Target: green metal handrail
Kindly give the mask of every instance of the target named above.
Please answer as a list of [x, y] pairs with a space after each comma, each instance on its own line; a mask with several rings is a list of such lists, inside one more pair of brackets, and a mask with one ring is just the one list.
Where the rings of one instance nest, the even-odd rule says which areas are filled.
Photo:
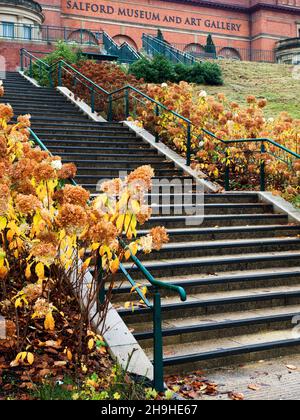
[[[191, 166], [192, 148], [192, 139], [194, 135], [197, 139], [201, 136], [196, 136], [192, 131], [192, 127], [197, 129], [191, 120], [170, 109], [155, 99], [150, 97], [143, 92], [133, 86], [129, 85], [123, 87], [112, 92], [107, 91], [87, 77], [71, 65], [62, 60], [50, 66], [42, 60], [39, 59], [29, 52], [21, 48], [21, 62], [24, 67], [24, 57], [28, 56], [30, 59], [30, 68], [32, 72], [32, 60], [36, 59], [41, 67], [43, 64], [48, 71], [50, 84], [53, 85], [53, 81], [52, 74], [56, 67], [58, 68], [58, 82], [59, 86], [63, 85], [62, 71], [67, 69], [76, 74], [76, 80], [80, 82], [90, 90], [91, 98], [91, 106], [92, 112], [95, 112], [95, 95], [100, 93], [106, 95], [108, 106], [107, 117], [108, 121], [113, 121], [113, 102], [121, 98], [114, 99], [114, 95], [124, 92], [125, 104], [125, 117], [128, 118], [130, 111], [130, 91], [141, 96], [146, 100], [155, 105], [155, 115], [158, 117], [161, 111], [167, 112], [174, 116], [186, 124], [187, 134], [187, 143], [186, 162], [187, 166]], [[273, 146], [295, 158], [300, 159], [300, 155], [271, 139], [267, 138], [226, 140], [218, 138], [214, 133], [202, 128], [199, 131], [208, 135], [224, 144], [253, 143], [257, 142], [261, 143], [261, 154], [269, 153], [266, 148], [267, 143]], [[230, 190], [230, 166], [228, 162], [227, 149], [225, 151], [225, 178], [224, 182], [226, 191]], [[260, 187], [263, 192], [266, 188], [265, 163], [263, 160], [260, 165]], [[156, 135], [156, 141], [159, 141], [158, 135]], [[278, 159], [278, 156], [272, 155]]]
[[[161, 305], [161, 296], [160, 289], [164, 289], [176, 292], [179, 294], [181, 301], [187, 301], [187, 296], [186, 291], [182, 287], [166, 283], [156, 280], [137, 257], [133, 255], [130, 250], [131, 259], [134, 264], [142, 273], [149, 282], [154, 288], [153, 304], [148, 300], [136, 282], [132, 278], [122, 263], [120, 263], [120, 270], [132, 286], [138, 295], [147, 307], [153, 311], [154, 341], [154, 386], [157, 391], [162, 392], [165, 390], [164, 381], [163, 352], [163, 339], [162, 328]], [[51, 156], [53, 155], [42, 141], [30, 127], [29, 131], [34, 141], [42, 150], [47, 152]], [[99, 294], [99, 299], [103, 301], [103, 296], [105, 292], [103, 287]], [[127, 250], [128, 248], [126, 244], [122, 239], [120, 243], [123, 248]], [[69, 180], [74, 186], [78, 185], [74, 179]], [[103, 276], [101, 272], [99, 276]]]
[[[246, 143], [260, 143], [261, 145], [260, 150], [261, 154], [269, 153], [266, 147], [266, 144], [269, 144], [288, 154], [293, 158], [300, 159], [300, 155], [293, 151], [269, 138], [249, 138], [233, 139], [225, 140], [218, 137], [213, 133], [206, 129], [202, 129], [202, 132], [224, 144], [228, 145]], [[266, 190], [265, 162], [261, 160], [260, 167], [260, 188], [262, 192]], [[224, 179], [225, 186], [225, 190], [228, 191], [230, 190], [230, 166], [225, 158], [225, 181]], [[228, 157], [228, 150], [226, 147], [225, 152], [225, 157]], [[284, 160], [273, 154], [270, 155], [278, 159]], [[289, 162], [283, 161], [286, 163], [291, 163]]]
[[[155, 106], [155, 114], [158, 118], [161, 110], [168, 112], [180, 120], [184, 124], [186, 124], [187, 142], [186, 162], [189, 167], [191, 163], [192, 126], [193, 126], [192, 122], [175, 111], [171, 110], [161, 103], [150, 97], [138, 89], [130, 85], [125, 86], [122, 88], [112, 92], [107, 91], [87, 77], [71, 65], [62, 60], [60, 60], [50, 66], [42, 60], [36, 57], [31, 53], [24, 49], [20, 49], [21, 69], [24, 72], [25, 64], [25, 59], [27, 56], [30, 60], [29, 73], [30, 77], [33, 77], [33, 65], [32, 67], [33, 60], [37, 60], [41, 72], [42, 65], [48, 72], [50, 86], [54, 87], [52, 74], [56, 67], [58, 70], [58, 85], [63, 86], [63, 79], [62, 75], [63, 71], [67, 69], [75, 73], [77, 77], [76, 80], [82, 83], [90, 90], [90, 97], [91, 109], [94, 114], [95, 110], [95, 95], [100, 93], [106, 95], [107, 104], [108, 104], [107, 118], [108, 122], [113, 120], [113, 103], [114, 99], [113, 96], [117, 94], [125, 91], [125, 117], [128, 118], [130, 108], [129, 103], [130, 99], [129, 92], [130, 91], [142, 96], [146, 100], [154, 104]], [[83, 83], [82, 79], [90, 85], [90, 86]], [[156, 135], [156, 141], [159, 141], [158, 135]]]

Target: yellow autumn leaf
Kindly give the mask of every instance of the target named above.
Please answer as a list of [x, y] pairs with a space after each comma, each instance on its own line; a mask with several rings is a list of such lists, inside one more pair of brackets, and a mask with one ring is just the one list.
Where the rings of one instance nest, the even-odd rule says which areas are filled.
[[0, 217], [0, 231], [4, 230], [6, 228], [7, 224], [7, 219], [4, 217]]
[[138, 250], [138, 245], [135, 241], [133, 244], [132, 242], [129, 246], [129, 248], [133, 256], [135, 256], [137, 254]]
[[29, 352], [28, 354], [27, 352], [27, 361], [29, 365], [32, 365], [34, 362], [34, 356], [33, 354]]
[[110, 270], [114, 275], [119, 269], [120, 263], [119, 258], [116, 258], [115, 260], [110, 263]]
[[93, 338], [91, 338], [88, 342], [88, 348], [90, 351], [94, 348], [95, 344], [95, 342]]
[[117, 220], [116, 225], [117, 228], [120, 233], [123, 229], [125, 219], [125, 215], [120, 215]]
[[84, 262], [82, 266], [83, 270], [89, 269], [88, 268], [90, 265], [92, 259], [91, 257], [89, 258]]
[[11, 229], [7, 232], [7, 238], [8, 242], [11, 242], [13, 240], [15, 232]]
[[28, 264], [25, 271], [25, 276], [28, 281], [31, 277], [31, 264]]
[[72, 352], [69, 350], [67, 350], [67, 357], [70, 362], [72, 361], [73, 357]]
[[125, 253], [125, 259], [128, 260], [130, 259], [131, 255], [130, 249], [129, 251], [128, 249]]
[[140, 211], [140, 205], [138, 201], [136, 200], [132, 200], [131, 202], [131, 206], [133, 213], [138, 214]]
[[126, 309], [129, 309], [131, 305], [131, 302], [127, 302], [124, 304], [124, 308]]
[[35, 271], [39, 279], [44, 279], [45, 277], [45, 272], [44, 265], [42, 263], [38, 263], [35, 268]]
[[46, 330], [53, 331], [55, 330], [55, 322], [53, 317], [52, 312], [48, 312], [45, 319], [44, 326]]

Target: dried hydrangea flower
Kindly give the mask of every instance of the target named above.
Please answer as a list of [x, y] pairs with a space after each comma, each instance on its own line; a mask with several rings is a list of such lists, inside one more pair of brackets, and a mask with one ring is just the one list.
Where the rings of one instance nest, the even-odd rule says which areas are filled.
[[66, 204], [70, 204], [77, 205], [84, 207], [85, 207], [90, 197], [90, 193], [85, 189], [79, 186], [66, 185], [62, 191], [63, 198], [63, 202]]
[[88, 222], [87, 215], [86, 211], [80, 206], [68, 204], [64, 204], [61, 208], [57, 218], [57, 222], [59, 226], [65, 229], [67, 233], [79, 235], [83, 232]]
[[150, 235], [152, 237], [153, 243], [153, 249], [157, 251], [159, 251], [162, 249], [163, 245], [168, 243], [169, 241], [169, 237], [165, 227], [156, 227], [152, 229], [151, 228]]
[[17, 211], [20, 213], [27, 215], [31, 214], [42, 208], [42, 204], [38, 198], [36, 196], [32, 195], [26, 195], [18, 194], [15, 199], [15, 203]]

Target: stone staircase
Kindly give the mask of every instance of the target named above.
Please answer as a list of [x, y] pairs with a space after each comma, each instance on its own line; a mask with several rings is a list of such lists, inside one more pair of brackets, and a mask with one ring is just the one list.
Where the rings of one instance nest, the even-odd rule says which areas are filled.
[[[300, 351], [300, 335], [293, 335], [294, 321], [300, 314], [300, 225], [290, 223], [288, 214], [276, 214], [272, 205], [260, 202], [258, 193], [244, 193], [204, 194], [204, 222], [198, 226], [186, 224], [196, 216], [176, 215], [173, 207], [170, 215], [164, 215], [163, 195], [160, 191], [154, 198], [157, 213], [143, 228], [140, 234], [146, 234], [153, 226], [164, 225], [169, 230], [170, 242], [160, 253], [154, 253], [143, 258], [144, 264], [157, 279], [185, 287], [188, 295], [188, 301], [183, 303], [170, 292], [163, 292], [163, 307], [164, 362], [169, 371], [177, 372], [246, 361]], [[95, 194], [97, 182], [102, 179], [112, 179], [143, 164], [151, 164], [154, 168], [158, 179], [189, 179], [169, 161], [152, 149], [126, 127], [119, 123], [97, 123], [90, 120], [54, 90], [34, 87], [17, 73], [9, 73], [4, 83], [6, 93], [2, 101], [11, 103], [17, 115], [27, 113], [32, 114], [32, 128], [51, 151], [62, 156], [64, 162], [75, 162], [78, 167], [77, 182]], [[124, 302], [136, 301], [137, 297], [131, 294], [131, 287], [119, 273], [116, 279], [119, 284], [114, 293], [114, 304], [129, 327], [148, 355], [152, 359], [152, 313], [148, 308], [125, 309]], [[132, 276], [142, 285], [146, 282], [129, 262], [126, 267]], [[196, 187], [192, 186], [187, 195], [191, 195]], [[175, 202], [176, 194], [174, 190], [172, 198]]]

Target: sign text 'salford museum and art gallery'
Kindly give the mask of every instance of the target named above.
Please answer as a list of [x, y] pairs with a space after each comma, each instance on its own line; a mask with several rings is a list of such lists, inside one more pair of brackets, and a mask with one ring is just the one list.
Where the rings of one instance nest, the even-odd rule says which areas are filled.
[[218, 55], [222, 57], [263, 61], [273, 61], [277, 50], [277, 58], [286, 61], [292, 61], [292, 54], [297, 53], [300, 34], [300, 0], [145, 0], [41, 0], [37, 3], [31, 0], [0, 0], [0, 53], [7, 59], [10, 69], [17, 65], [17, 55], [21, 46], [34, 50], [45, 51], [52, 51], [54, 40], [63, 39], [70, 41], [79, 39], [83, 45], [87, 39], [97, 49], [101, 49], [101, 33], [105, 30], [119, 45], [126, 41], [136, 49], [142, 48], [142, 33], [155, 34], [159, 28], [168, 42], [185, 51], [201, 53], [208, 34], [212, 35], [217, 48]]

